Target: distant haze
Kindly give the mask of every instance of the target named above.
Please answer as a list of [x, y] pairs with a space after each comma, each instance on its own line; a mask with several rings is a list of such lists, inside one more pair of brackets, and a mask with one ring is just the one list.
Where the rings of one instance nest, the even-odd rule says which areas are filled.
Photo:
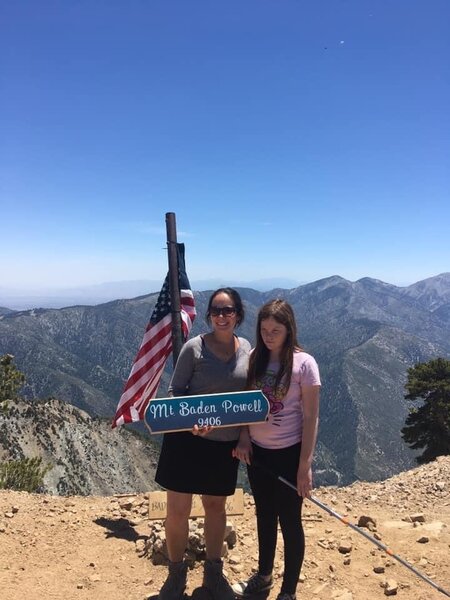
[[[128, 299], [159, 292], [162, 286], [163, 280], [132, 280], [124, 281], [107, 282], [99, 284], [74, 287], [22, 287], [18, 288], [0, 286], [0, 307], [18, 311], [36, 308], [60, 308], [78, 305], [95, 305], [119, 299]], [[191, 286], [194, 291], [206, 291], [228, 286], [253, 289], [262, 292], [281, 289], [287, 290], [296, 288], [309, 282], [280, 277], [267, 278], [247, 281], [217, 279], [191, 280]], [[434, 277], [421, 280], [425, 283], [430, 280], [434, 280]], [[406, 287], [405, 283], [396, 287]]]
[[[75, 305], [93, 305], [119, 299], [127, 299], [161, 291], [163, 280], [134, 280], [128, 281], [105, 282], [101, 284], [73, 287], [52, 288], [48, 287], [36, 288], [30, 287], [16, 288], [0, 286], [0, 305], [13, 310], [25, 310], [33, 308], [60, 308]], [[261, 291], [268, 291], [276, 288], [291, 289], [297, 287], [303, 283], [292, 279], [281, 278], [268, 278], [251, 281], [246, 281], [215, 279], [193, 280], [191, 284], [194, 291], [211, 290], [224, 286], [245, 287]]]

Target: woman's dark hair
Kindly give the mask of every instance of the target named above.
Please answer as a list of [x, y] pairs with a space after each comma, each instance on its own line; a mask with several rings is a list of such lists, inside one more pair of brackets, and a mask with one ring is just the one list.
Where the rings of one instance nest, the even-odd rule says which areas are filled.
[[261, 335], [261, 322], [272, 317], [279, 323], [285, 326], [287, 330], [287, 335], [284, 346], [281, 351], [280, 356], [280, 367], [275, 379], [275, 392], [282, 382], [287, 394], [291, 380], [294, 352], [302, 350], [297, 340], [297, 330], [295, 318], [293, 310], [289, 303], [280, 299], [275, 299], [262, 306], [258, 314], [256, 334], [256, 345], [250, 357], [247, 385], [248, 389], [254, 389], [257, 381], [260, 380], [266, 371], [269, 362], [270, 352], [264, 342]]
[[206, 315], [206, 320], [209, 325], [211, 322], [211, 318], [210, 312], [213, 301], [216, 296], [221, 293], [227, 294], [232, 300], [236, 309], [236, 326], [239, 326], [243, 322], [245, 314], [243, 303], [241, 298], [239, 294], [235, 289], [228, 287], [224, 287], [218, 289], [213, 292], [209, 299]]

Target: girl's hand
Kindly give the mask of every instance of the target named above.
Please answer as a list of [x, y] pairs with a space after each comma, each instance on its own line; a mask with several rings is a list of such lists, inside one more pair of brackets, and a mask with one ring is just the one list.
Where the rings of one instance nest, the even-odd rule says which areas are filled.
[[232, 456], [249, 465], [250, 465], [250, 462], [252, 451], [250, 434], [247, 426], [243, 426], [241, 429], [239, 438], [238, 442], [236, 446], [232, 451]]
[[232, 451], [232, 456], [249, 465], [251, 464], [251, 443], [249, 439], [245, 438], [240, 440], [236, 446]]
[[215, 428], [212, 426], [207, 426], [199, 427], [198, 425], [194, 425], [191, 431], [192, 435], [197, 435], [202, 437], [206, 436], [209, 432], [213, 430]]
[[311, 467], [305, 468], [300, 465], [298, 469], [297, 476], [297, 490], [298, 494], [304, 498], [310, 497], [312, 489], [312, 471]]

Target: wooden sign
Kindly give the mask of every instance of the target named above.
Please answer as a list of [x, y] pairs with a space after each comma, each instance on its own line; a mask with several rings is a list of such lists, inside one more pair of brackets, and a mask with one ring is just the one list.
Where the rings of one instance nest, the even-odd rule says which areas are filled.
[[[165, 491], [156, 491], [148, 493], [149, 503], [149, 519], [165, 519], [167, 512], [167, 495]], [[241, 488], [237, 488], [233, 496], [227, 497], [226, 504], [226, 515], [234, 515], [243, 514], [244, 510], [243, 491]], [[204, 508], [201, 500], [201, 496], [197, 495], [193, 495], [192, 507], [190, 515], [192, 517], [200, 517], [204, 516]]]
[[154, 399], [150, 401], [144, 416], [144, 420], [151, 433], [164, 433], [176, 431], [191, 430], [195, 424], [199, 427], [211, 426], [216, 427], [225, 427], [255, 423], [265, 422], [268, 417], [270, 408], [268, 400], [260, 390], [251, 391], [235, 392], [207, 395], [201, 395]]

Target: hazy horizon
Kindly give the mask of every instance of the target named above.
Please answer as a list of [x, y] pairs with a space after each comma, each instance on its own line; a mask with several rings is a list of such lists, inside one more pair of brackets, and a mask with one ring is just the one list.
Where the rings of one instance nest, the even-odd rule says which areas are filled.
[[[101, 284], [89, 286], [77, 286], [70, 288], [21, 288], [10, 288], [0, 285], [0, 306], [13, 310], [27, 310], [35, 308], [62, 308], [75, 304], [95, 305], [119, 299], [127, 299], [159, 292], [162, 286], [163, 281], [139, 280], [131, 280], [127, 281], [105, 282]], [[226, 285], [249, 288], [263, 292], [278, 288], [285, 289], [291, 289], [315, 282], [323, 278], [307, 281], [298, 282], [284, 278], [264, 278], [259, 280], [245, 281], [215, 279], [198, 281], [192, 280], [191, 287], [194, 291], [199, 292], [217, 288]], [[404, 285], [398, 285], [394, 283], [381, 280], [385, 283], [399, 287], [406, 287], [423, 280], [419, 279]], [[340, 276], [338, 273], [327, 277]], [[431, 277], [436, 277], [443, 274], [439, 273]]]

